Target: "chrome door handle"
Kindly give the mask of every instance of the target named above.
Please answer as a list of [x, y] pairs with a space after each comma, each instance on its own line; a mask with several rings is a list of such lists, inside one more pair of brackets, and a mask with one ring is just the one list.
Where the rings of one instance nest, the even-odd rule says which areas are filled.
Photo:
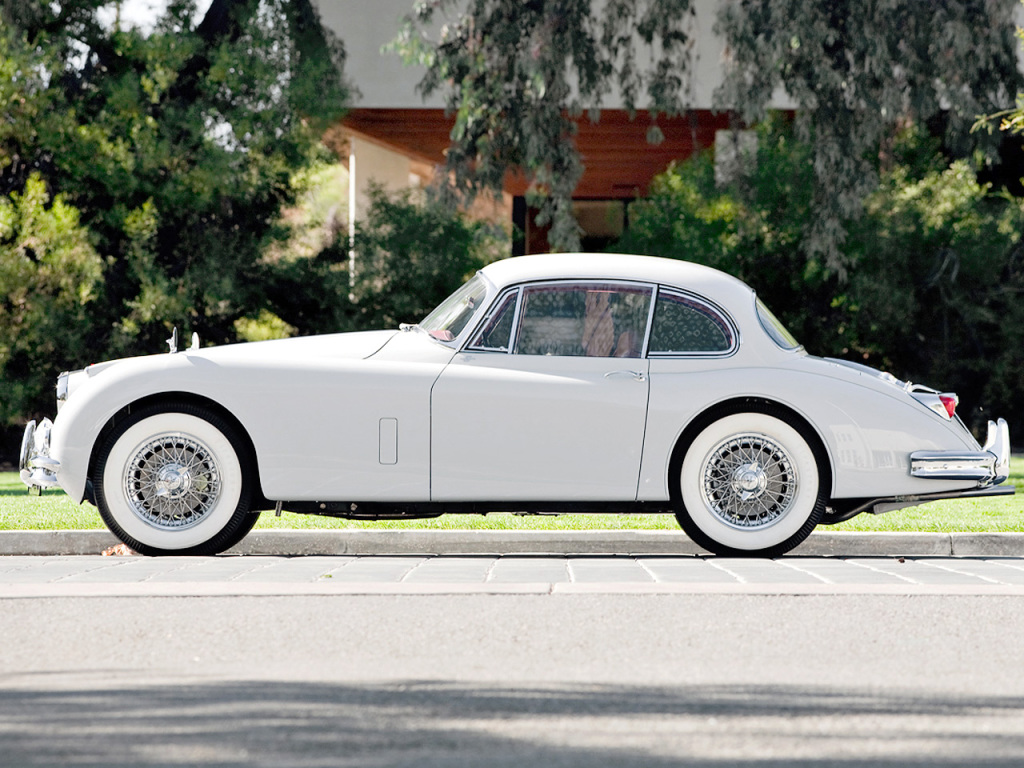
[[645, 381], [646, 378], [643, 372], [627, 370], [616, 370], [614, 371], [610, 371], [604, 374], [604, 377], [607, 378], [618, 375], [625, 375], [630, 376], [637, 381]]

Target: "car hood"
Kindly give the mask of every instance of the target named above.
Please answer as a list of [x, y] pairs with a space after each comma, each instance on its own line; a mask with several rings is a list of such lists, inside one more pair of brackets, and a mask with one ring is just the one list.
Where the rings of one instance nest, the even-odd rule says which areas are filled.
[[166, 354], [111, 360], [91, 365], [82, 371], [77, 371], [72, 375], [84, 374], [88, 379], [115, 366], [119, 367], [126, 363], [149, 367], [155, 362], [162, 359], [169, 362], [173, 360], [202, 359], [217, 363], [231, 364], [266, 361], [333, 359], [363, 359], [371, 356], [382, 348], [398, 331], [384, 330], [321, 335], [255, 342], [231, 344], [194, 350], [183, 350], [175, 356]]
[[190, 357], [197, 356], [216, 362], [230, 362], [238, 360], [284, 360], [299, 359], [304, 360], [327, 359], [363, 359], [371, 356], [382, 348], [399, 331], [387, 330], [344, 333], [225, 345], [186, 352]]

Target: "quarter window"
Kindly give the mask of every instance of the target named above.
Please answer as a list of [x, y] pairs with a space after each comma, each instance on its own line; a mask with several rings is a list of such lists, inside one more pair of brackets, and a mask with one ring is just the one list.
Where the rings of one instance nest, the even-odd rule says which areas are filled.
[[545, 355], [637, 358], [641, 356], [652, 294], [652, 287], [595, 282], [535, 285], [523, 288], [522, 306], [515, 353], [527, 355]]
[[482, 351], [508, 352], [518, 296], [518, 290], [514, 289], [503, 294], [496, 303], [494, 308], [485, 319], [482, 327], [470, 345], [470, 349]]
[[649, 350], [652, 355], [724, 354], [732, 350], [735, 344], [735, 334], [730, 323], [714, 308], [693, 296], [660, 288], [655, 308]]

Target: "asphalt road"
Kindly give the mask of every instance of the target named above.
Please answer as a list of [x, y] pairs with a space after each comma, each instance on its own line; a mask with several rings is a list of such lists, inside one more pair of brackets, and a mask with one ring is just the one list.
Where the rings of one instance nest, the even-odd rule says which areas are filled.
[[1021, 766], [1024, 759], [1024, 558], [794, 557], [771, 561], [684, 556], [356, 556], [183, 558], [0, 557], [0, 766], [73, 766], [655, 766]]

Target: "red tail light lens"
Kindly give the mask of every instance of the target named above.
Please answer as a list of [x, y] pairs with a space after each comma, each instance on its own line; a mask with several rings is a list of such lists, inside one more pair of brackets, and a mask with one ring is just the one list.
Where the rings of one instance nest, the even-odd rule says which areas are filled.
[[952, 419], [955, 415], [955, 410], [958, 403], [958, 397], [954, 394], [940, 394], [939, 399], [944, 407], [949, 418]]

